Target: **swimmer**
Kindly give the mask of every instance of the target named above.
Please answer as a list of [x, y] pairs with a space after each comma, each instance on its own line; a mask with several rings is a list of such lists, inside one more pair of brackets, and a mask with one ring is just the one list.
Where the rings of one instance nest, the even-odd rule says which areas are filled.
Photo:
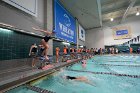
[[46, 60], [50, 60], [49, 59], [47, 55], [49, 47], [48, 41], [53, 37], [50, 36], [54, 34], [54, 32], [52, 32], [45, 30], [39, 29], [32, 27], [34, 30], [39, 31], [46, 33], [46, 35], [41, 41], [41, 43], [44, 47], [45, 48], [43, 52], [45, 56]]
[[66, 55], [67, 55], [67, 48], [68, 50], [67, 46], [64, 46], [63, 50], [63, 54]]
[[86, 62], [83, 61], [82, 63], [82, 67], [85, 68], [86, 68]]
[[29, 55], [30, 56], [33, 58], [32, 61], [32, 67], [35, 67], [35, 64], [37, 60], [37, 55], [38, 49], [37, 51], [38, 48], [35, 42], [34, 44], [32, 44], [30, 48]]
[[31, 45], [29, 53], [29, 56], [36, 55], [34, 54], [38, 52], [37, 49], [38, 48], [36, 44], [37, 43], [35, 43]]
[[39, 45], [39, 54], [38, 52], [39, 56], [44, 56], [46, 54], [43, 54], [43, 52], [45, 49], [46, 48], [42, 45]]
[[118, 50], [119, 49], [115, 48], [115, 53], [118, 54]]
[[56, 47], [56, 61], [58, 64], [59, 60], [59, 51], [60, 51], [59, 47]]
[[68, 50], [67, 46], [64, 45], [63, 51], [62, 62], [66, 61], [66, 56], [68, 52], [67, 50]]
[[91, 83], [86, 77], [82, 76], [77, 77], [69, 76], [63, 76], [63, 78], [69, 80], [73, 80], [83, 82], [90, 85], [95, 86], [95, 84]]
[[87, 57], [83, 56], [82, 65], [83, 68], [87, 67], [86, 66], [86, 58]]
[[133, 48], [131, 47], [129, 49], [131, 55], [133, 52]]

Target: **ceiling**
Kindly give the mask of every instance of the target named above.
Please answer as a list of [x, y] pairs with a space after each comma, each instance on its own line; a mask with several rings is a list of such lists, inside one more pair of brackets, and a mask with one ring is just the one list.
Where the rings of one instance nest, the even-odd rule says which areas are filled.
[[140, 11], [140, 0], [60, 0], [60, 1], [64, 6], [73, 16], [77, 18], [79, 23], [84, 27], [84, 29], [88, 30], [96, 28], [98, 28], [104, 25], [105, 23], [110, 21], [110, 18], [114, 18], [115, 21], [116, 19], [118, 23], [122, 23], [128, 17], [135, 16], [136, 12], [139, 11]]
[[86, 29], [91, 29], [95, 27], [99, 27], [100, 26], [100, 22], [98, 10], [98, 6], [96, 0], [60, 0], [64, 6], [73, 16], [77, 18], [80, 24]]
[[115, 19], [120, 21], [120, 23], [126, 18], [130, 16], [135, 15], [136, 11], [137, 13], [137, 8], [140, 9], [140, 0], [102, 0], [101, 3], [102, 9], [101, 7], [102, 15], [102, 22], [110, 21], [110, 18], [114, 18], [115, 21]]

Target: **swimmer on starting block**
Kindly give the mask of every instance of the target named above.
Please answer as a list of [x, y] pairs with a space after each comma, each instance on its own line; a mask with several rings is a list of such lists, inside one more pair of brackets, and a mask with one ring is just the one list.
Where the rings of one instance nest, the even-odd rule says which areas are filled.
[[49, 59], [47, 55], [49, 47], [48, 41], [53, 38], [51, 36], [56, 32], [51, 32], [49, 31], [36, 28], [32, 27], [34, 30], [39, 31], [46, 33], [46, 35], [41, 41], [41, 43], [44, 47], [45, 48], [43, 52], [45, 56], [46, 60], [50, 60]]

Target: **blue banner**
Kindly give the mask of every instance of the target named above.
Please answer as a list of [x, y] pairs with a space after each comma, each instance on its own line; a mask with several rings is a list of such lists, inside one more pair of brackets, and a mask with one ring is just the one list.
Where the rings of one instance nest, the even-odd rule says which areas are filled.
[[56, 37], [60, 39], [66, 40], [66, 41], [75, 43], [77, 42], [76, 27], [76, 22], [75, 20], [69, 12], [65, 9], [64, 8], [60, 3], [59, 0], [54, 0], [54, 32], [56, 32]]
[[120, 30], [116, 31], [116, 33], [117, 37], [119, 35], [127, 35], [128, 34], [128, 30]]

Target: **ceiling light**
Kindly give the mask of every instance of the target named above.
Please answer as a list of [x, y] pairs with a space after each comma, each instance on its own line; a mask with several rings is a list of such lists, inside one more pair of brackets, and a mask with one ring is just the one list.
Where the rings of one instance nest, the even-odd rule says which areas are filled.
[[110, 18], [110, 21], [114, 21], [114, 19], [112, 18]]
[[138, 7], [137, 10], [136, 16], [139, 16], [140, 14]]
[[140, 12], [138, 12], [137, 11], [136, 16], [139, 16], [140, 14]]

